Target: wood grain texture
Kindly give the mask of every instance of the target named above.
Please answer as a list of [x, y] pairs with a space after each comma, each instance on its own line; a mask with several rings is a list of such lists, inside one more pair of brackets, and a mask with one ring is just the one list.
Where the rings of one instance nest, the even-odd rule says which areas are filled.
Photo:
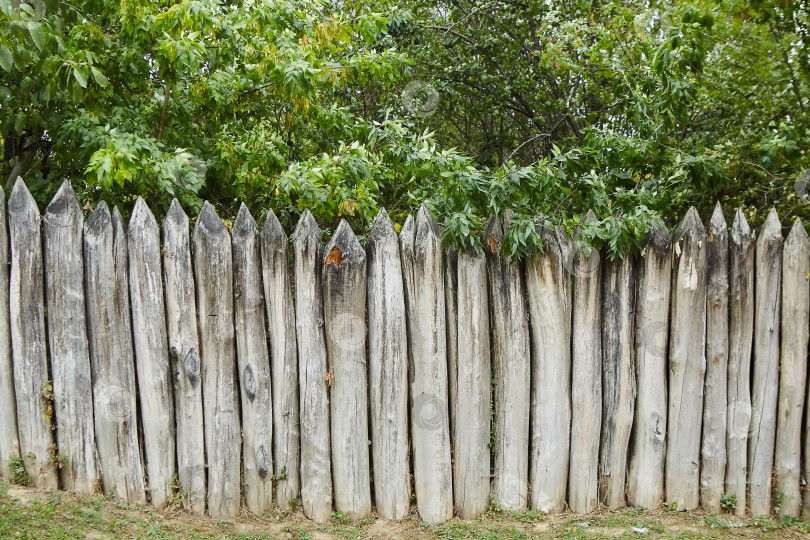
[[667, 360], [672, 260], [672, 246], [670, 233], [662, 226], [654, 224], [645, 235], [639, 260], [636, 299], [636, 336], [635, 340], [637, 392], [633, 431], [631, 435], [627, 488], [627, 498], [630, 505], [643, 508], [656, 509], [660, 507], [664, 497], [664, 467], [666, 447], [667, 419]]
[[104, 492], [125, 504], [141, 505], [146, 503], [144, 470], [138, 437], [135, 366], [131, 327], [128, 276], [127, 238], [123, 220], [116, 208], [112, 216], [107, 205], [102, 200], [85, 222], [83, 241], [84, 274], [90, 366], [92, 376], [96, 442], [101, 466]]
[[0, 477], [6, 477], [10, 474], [9, 465], [10, 459], [21, 457], [17, 427], [17, 415], [14, 385], [9, 312], [9, 234], [7, 222], [5, 197], [0, 197]]
[[747, 447], [750, 430], [751, 410], [750, 375], [754, 312], [754, 236], [741, 210], [737, 209], [731, 231], [729, 249], [729, 285], [730, 297], [727, 420], [727, 441], [726, 452], [727, 458], [725, 492], [736, 496], [735, 514], [739, 517], [745, 516], [747, 509]]
[[799, 516], [802, 509], [801, 484], [802, 420], [806, 384], [810, 314], [810, 242], [801, 220], [797, 217], [784, 245], [782, 270], [781, 335], [781, 360], [775, 452], [776, 490], [783, 495], [779, 506], [779, 516]]
[[258, 227], [246, 206], [242, 203], [232, 230], [234, 318], [241, 404], [242, 432], [242, 480], [246, 505], [255, 515], [260, 515], [271, 507], [273, 490], [272, 438], [273, 426], [271, 376], [264, 309], [262, 274]]
[[530, 388], [530, 343], [528, 331], [525, 284], [523, 280], [523, 264], [520, 260], [507, 261], [500, 251], [500, 247], [508, 231], [508, 216], [505, 222], [493, 216], [485, 229], [484, 237], [490, 298], [490, 323], [492, 338], [493, 398], [495, 413], [494, 477], [492, 484], [492, 494], [502, 507], [514, 511], [524, 511], [528, 505], [528, 471]]
[[401, 520], [408, 515], [411, 490], [410, 479], [408, 428], [408, 375], [407, 332], [402, 269], [399, 245], [394, 226], [384, 209], [380, 209], [366, 243], [367, 269], [367, 303], [369, 358], [369, 393], [371, 420], [372, 459], [374, 475], [374, 495], [377, 511], [384, 519]]
[[694, 510], [699, 504], [700, 441], [703, 408], [704, 380], [706, 366], [705, 347], [706, 318], [707, 236], [696, 210], [691, 207], [673, 235], [674, 255], [672, 278], [672, 302], [669, 362], [668, 429], [668, 444], [665, 467], [665, 485], [667, 501], [677, 504], [678, 510]]
[[719, 203], [717, 203], [709, 225], [707, 252], [707, 315], [706, 350], [707, 364], [704, 388], [704, 404], [701, 452], [700, 493], [701, 506], [708, 512], [718, 513], [722, 510], [721, 501], [725, 487], [728, 377], [729, 297], [728, 265], [729, 255], [727, 225]]
[[322, 273], [326, 345], [331, 385], [330, 399], [332, 462], [335, 504], [336, 510], [355, 522], [369, 516], [371, 511], [367, 376], [365, 311], [366, 295], [366, 254], [347, 222], [342, 219], [325, 250]]
[[403, 267], [410, 361], [411, 418], [414, 477], [417, 506], [421, 519], [427, 523], [438, 524], [448, 521], [453, 514], [452, 471], [449, 432], [445, 297], [443, 275], [443, 248], [440, 228], [423, 204], [415, 221], [410, 216], [400, 232], [400, 243]]
[[299, 496], [300, 443], [298, 377], [298, 358], [295, 331], [295, 310], [291, 290], [288, 245], [287, 237], [274, 213], [270, 210], [265, 221], [261, 235], [262, 270], [270, 349], [273, 413], [274, 474], [276, 478], [276, 501], [281, 511], [286, 511]]
[[175, 454], [174, 409], [166, 330], [163, 289], [162, 285], [159, 231], [154, 217], [143, 199], [138, 197], [130, 219], [128, 250], [129, 278], [133, 337], [148, 487], [151, 503], [158, 508], [166, 507], [172, 494], [171, 482], [175, 472]]
[[22, 180], [18, 177], [8, 201], [8, 218], [11, 258], [9, 290], [10, 323], [14, 382], [20, 450], [26, 469], [34, 487], [49, 489], [58, 489], [57, 469], [53, 463], [51, 445], [55, 444], [51, 420], [53, 413], [52, 404], [42, 398], [49, 384], [44, 312], [43, 261], [39, 211], [33, 198]]
[[[598, 465], [602, 410], [602, 373], [601, 322], [601, 261], [599, 250], [586, 248], [577, 238], [573, 244], [566, 267], [573, 277], [572, 330], [572, 381], [571, 388], [572, 410], [571, 443], [569, 466], [569, 507], [572, 512], [583, 514], [595, 511], [598, 505]], [[583, 219], [583, 225], [596, 219], [593, 212], [589, 211]]]
[[332, 491], [329, 401], [326, 349], [323, 326], [323, 311], [321, 273], [323, 261], [323, 249], [320, 229], [309, 211], [305, 211], [299, 221], [293, 236], [294, 248], [295, 319], [298, 344], [301, 441], [301, 495], [304, 513], [310, 519], [317, 522], [326, 522], [331, 518], [332, 504]]
[[491, 375], [489, 311], [487, 293], [487, 270], [485, 254], [467, 249], [457, 252], [456, 267], [457, 331], [458, 341], [457, 390], [459, 398], [451, 402], [458, 422], [453, 433], [454, 457], [453, 461], [455, 506], [458, 516], [464, 520], [474, 519], [486, 513], [489, 507], [490, 483], [490, 437]]
[[233, 519], [240, 510], [240, 458], [241, 442], [237, 371], [235, 353], [233, 266], [231, 239], [227, 230], [210, 203], [206, 202], [201, 209], [192, 234], [192, 255], [194, 268], [200, 339], [200, 354], [204, 423], [204, 433], [208, 474], [208, 515], [216, 519]]
[[46, 297], [48, 308], [48, 331], [58, 448], [61, 464], [62, 488], [81, 494], [91, 494], [100, 488], [100, 465], [96, 447], [93, 414], [93, 398], [87, 332], [83, 277], [84, 273], [82, 251], [83, 211], [69, 181], [64, 181], [45, 211], [42, 228], [44, 252]]
[[602, 368], [603, 412], [601, 429], [599, 478], [600, 498], [604, 505], [610, 509], [617, 509], [626, 506], [625, 492], [629, 443], [632, 425], [636, 394], [635, 353], [633, 342], [635, 303], [635, 261], [631, 254], [625, 253], [623, 258], [605, 262], [603, 270], [602, 297]]
[[526, 283], [531, 330], [531, 355], [532, 361], [530, 475], [531, 509], [547, 513], [558, 513], [565, 510], [567, 488], [571, 421], [571, 275], [565, 270], [565, 262], [570, 256], [570, 238], [560, 229], [542, 228], [540, 232], [544, 250], [526, 259]]
[[[444, 280], [447, 333], [446, 337], [447, 349], [449, 402], [450, 436], [453, 442], [456, 427], [455, 420], [455, 406], [458, 396], [458, 362], [459, 358], [458, 347], [458, 302], [457, 298], [458, 278], [458, 263], [459, 249], [454, 246], [446, 246], [445, 251]], [[454, 443], [451, 447], [451, 456], [453, 456], [454, 448]]]
[[177, 445], [178, 481], [186, 496], [183, 501], [185, 510], [195, 515], [202, 515], [205, 511], [205, 475], [204, 428], [200, 366], [200, 349], [196, 315], [196, 304], [189, 232], [189, 220], [176, 198], [171, 204], [163, 223], [163, 268], [168, 344], [174, 393]]
[[752, 405], [751, 427], [748, 450], [748, 462], [750, 489], [750, 508], [752, 516], [763, 516], [771, 514], [772, 474], [776, 425], [776, 415], [780, 365], [779, 344], [782, 250], [781, 223], [773, 208], [761, 229], [756, 244], [755, 310], [753, 350]]

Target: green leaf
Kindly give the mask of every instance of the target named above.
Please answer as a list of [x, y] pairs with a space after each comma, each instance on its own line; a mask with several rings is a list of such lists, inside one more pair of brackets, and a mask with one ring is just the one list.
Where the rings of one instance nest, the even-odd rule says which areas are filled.
[[87, 86], [88, 72], [87, 68], [83, 68], [73, 67], [73, 73], [75, 78], [81, 88], [86, 88]]
[[0, 66], [6, 71], [10, 71], [13, 59], [11, 51], [4, 45], [0, 45]]
[[104, 74], [100, 70], [95, 67], [90, 67], [94, 79], [99, 86], [103, 88], [108, 85], [108, 80]]
[[30, 35], [36, 46], [41, 50], [44, 48], [46, 41], [46, 36], [41, 24], [37, 22], [28, 22], [27, 24]]
[[74, 84], [72, 88], [72, 101], [75, 106], [81, 103], [83, 99], [83, 88], [78, 84]]

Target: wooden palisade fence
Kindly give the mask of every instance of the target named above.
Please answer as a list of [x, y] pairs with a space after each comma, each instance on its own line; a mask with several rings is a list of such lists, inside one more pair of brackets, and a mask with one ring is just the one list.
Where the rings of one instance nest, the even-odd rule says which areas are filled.
[[20, 179], [0, 205], [0, 343], [0, 459], [3, 476], [20, 476], [9, 465], [22, 463], [34, 486], [88, 493], [100, 490], [128, 504], [168, 505], [178, 484], [187, 511], [228, 520], [239, 512], [242, 499], [253, 513], [289, 508], [299, 498], [306, 517], [323, 523], [336, 511], [356, 521], [371, 515], [373, 502], [381, 517], [396, 520], [408, 516], [413, 491], [420, 519], [432, 523], [482, 516], [492, 496], [506, 509], [587, 513], [602, 508], [673, 506], [717, 512], [734, 494], [736, 515], [798, 514], [810, 504], [801, 487], [810, 469], [807, 368], [810, 321], [810, 244], [803, 224], [797, 219], [782, 242], [782, 227], [774, 211], [756, 236], [738, 210], [729, 231], [719, 203], [706, 228], [691, 208], [672, 235], [658, 225], [649, 229], [639, 255], [610, 260], [559, 229], [539, 229], [545, 249], [520, 261], [506, 259], [499, 249], [510, 222], [492, 217], [482, 238], [484, 249], [444, 248], [440, 226], [424, 206], [404, 223], [400, 235], [382, 209], [363, 247], [344, 220], [324, 248], [319, 226], [306, 210], [292, 237], [292, 268], [287, 236], [271, 210], [261, 230], [243, 204], [230, 232], [209, 203], [204, 205], [194, 226], [175, 200], [160, 228], [144, 200], [137, 200], [128, 225], [102, 202], [85, 220], [75, 193], [66, 182], [42, 215]]

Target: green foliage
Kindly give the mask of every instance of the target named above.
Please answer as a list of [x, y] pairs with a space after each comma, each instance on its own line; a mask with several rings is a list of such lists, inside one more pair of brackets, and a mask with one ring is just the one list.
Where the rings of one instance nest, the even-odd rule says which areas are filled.
[[735, 494], [727, 493], [722, 495], [720, 499], [721, 508], [726, 511], [732, 511], [736, 506], [737, 499]]
[[[207, 198], [227, 220], [244, 200], [258, 219], [271, 207], [289, 232], [305, 208], [310, 209], [327, 236], [345, 218], [362, 239], [382, 206], [398, 225], [424, 202], [444, 227], [448, 243], [480, 249], [482, 228], [490, 215], [510, 216], [507, 236], [500, 247], [509, 258], [542, 250], [538, 227], [559, 225], [571, 235], [589, 209], [598, 217], [578, 231], [581, 243], [603, 248], [610, 259], [637, 250], [651, 222], [674, 226], [691, 204], [706, 218], [718, 199], [728, 212], [739, 205], [753, 226], [776, 204], [784, 224], [798, 216], [810, 223], [810, 165], [810, 64], [807, 2], [720, 0], [569, 2], [487, 0], [329, 3], [324, 0], [261, 2], [191, 0], [59, 3], [45, 0], [42, 8], [0, 0], [0, 174], [7, 190], [19, 173], [43, 207], [66, 178], [91, 206], [101, 200], [121, 205], [125, 215], [137, 196], [143, 196], [159, 216], [176, 196], [193, 216]], [[421, 104], [438, 95], [435, 111], [406, 103], [401, 94], [408, 87]]]
[[22, 458], [12, 456], [9, 460], [9, 472], [10, 474], [9, 479], [12, 483], [24, 486], [31, 486], [31, 479], [27, 472]]

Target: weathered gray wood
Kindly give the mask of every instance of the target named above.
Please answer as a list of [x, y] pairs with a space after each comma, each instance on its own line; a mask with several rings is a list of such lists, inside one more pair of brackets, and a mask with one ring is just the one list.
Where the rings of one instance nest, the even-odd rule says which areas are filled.
[[703, 404], [705, 364], [707, 236], [696, 210], [691, 207], [673, 235], [674, 255], [672, 278], [672, 304], [669, 361], [668, 442], [665, 467], [665, 485], [667, 502], [676, 503], [679, 510], [693, 510], [699, 505], [699, 480], [700, 444]]
[[174, 410], [165, 320], [164, 300], [162, 283], [159, 232], [155, 219], [143, 199], [138, 197], [130, 219], [128, 254], [130, 294], [134, 348], [149, 496], [154, 507], [163, 508], [172, 496], [171, 482], [175, 472]]
[[504, 508], [515, 511], [526, 510], [528, 502], [528, 471], [530, 388], [530, 348], [522, 262], [518, 260], [508, 261], [499, 250], [508, 230], [508, 217], [505, 223], [493, 215], [484, 231], [490, 299], [492, 346], [492, 361], [494, 385], [493, 395], [495, 432], [493, 496]]
[[236, 373], [233, 286], [233, 262], [231, 240], [227, 230], [210, 203], [206, 202], [201, 209], [192, 234], [192, 257], [194, 268], [201, 349], [200, 354], [204, 423], [204, 433], [208, 473], [208, 515], [217, 519], [233, 519], [240, 509], [240, 456], [241, 444], [237, 378]]
[[779, 353], [779, 332], [780, 316], [779, 307], [781, 280], [782, 248], [781, 226], [776, 211], [772, 209], [757, 238], [756, 253], [755, 310], [752, 392], [752, 419], [748, 451], [748, 461], [750, 488], [750, 509], [753, 516], [769, 515], [771, 510], [772, 473], [776, 424], [776, 413], [780, 364]]
[[234, 276], [233, 288], [235, 313], [234, 317], [240, 390], [243, 444], [242, 453], [242, 480], [247, 507], [256, 515], [260, 515], [272, 505], [272, 479], [273, 475], [272, 458], [272, 399], [270, 366], [268, 352], [263, 300], [262, 274], [258, 227], [246, 206], [242, 203], [232, 229], [233, 270]]
[[630, 433], [632, 426], [636, 393], [635, 360], [633, 341], [635, 302], [635, 267], [632, 255], [625, 253], [623, 258], [605, 262], [603, 270], [602, 299], [602, 345], [603, 413], [601, 431], [599, 483], [601, 500], [610, 510], [626, 506], [625, 487]]
[[366, 249], [368, 270], [367, 291], [367, 304], [369, 356], [369, 387], [372, 451], [374, 478], [374, 492], [377, 512], [385, 519], [402, 520], [409, 514], [410, 484], [408, 429], [408, 376], [407, 333], [403, 281], [399, 244], [393, 224], [385, 211], [380, 209], [367, 240]]
[[40, 229], [40, 213], [34, 200], [21, 178], [18, 177], [8, 201], [8, 218], [11, 254], [9, 301], [14, 384], [20, 449], [26, 470], [32, 481], [32, 485], [39, 488], [54, 489], [58, 487], [57, 471], [52, 459], [52, 446], [54, 442], [51, 419], [53, 414], [52, 406], [42, 397], [49, 385], [44, 314], [43, 256]]
[[270, 347], [273, 412], [274, 474], [276, 478], [276, 501], [281, 511], [286, 511], [299, 495], [299, 471], [300, 467], [299, 450], [300, 439], [299, 428], [298, 361], [295, 332], [295, 314], [290, 285], [288, 245], [287, 237], [272, 210], [267, 215], [261, 235], [261, 246], [263, 281]]
[[742, 212], [738, 208], [731, 230], [729, 250], [729, 286], [730, 296], [727, 420], [726, 471], [725, 492], [736, 496], [735, 514], [740, 517], [746, 515], [747, 503], [747, 448], [751, 418], [750, 374], [754, 311], [754, 236]]
[[415, 489], [418, 510], [422, 521], [433, 524], [443, 523], [450, 519], [453, 511], [452, 480], [449, 431], [445, 300], [443, 274], [443, 248], [440, 228], [423, 204], [415, 221], [409, 217], [401, 231], [400, 242], [406, 295], [405, 300], [408, 325], [408, 340], [410, 363], [412, 440]]
[[[458, 304], [457, 296], [458, 276], [458, 248], [454, 246], [447, 246], [445, 250], [444, 276], [445, 282], [445, 302], [447, 333], [446, 337], [447, 347], [449, 402], [450, 436], [453, 442], [456, 427], [455, 422], [455, 405], [457, 401], [458, 393], [457, 377], [459, 356], [458, 351], [458, 318], [457, 314]], [[453, 454], [453, 444], [451, 448], [451, 457]]]
[[43, 228], [46, 297], [48, 308], [48, 330], [58, 447], [63, 488], [82, 494], [91, 494], [99, 488], [100, 474], [93, 420], [93, 399], [87, 335], [85, 301], [83, 286], [82, 235], [83, 223], [83, 211], [69, 181], [65, 180], [47, 208], [43, 220]]
[[800, 516], [802, 502], [800, 488], [801, 479], [802, 419], [807, 373], [808, 343], [810, 324], [810, 288], [807, 283], [810, 278], [810, 242], [801, 220], [797, 217], [784, 245], [782, 275], [781, 334], [781, 367], [775, 452], [776, 490], [782, 495], [778, 510], [781, 516]]
[[455, 505], [459, 518], [467, 520], [474, 519], [486, 513], [489, 507], [490, 481], [490, 440], [491, 372], [489, 318], [487, 294], [487, 273], [486, 258], [482, 252], [474, 252], [469, 245], [468, 249], [457, 252], [457, 335], [458, 339], [457, 392], [461, 398], [451, 402], [458, 422], [453, 433], [454, 458], [453, 462]]
[[704, 405], [701, 453], [700, 494], [701, 505], [705, 511], [716, 513], [721, 512], [721, 500], [725, 487], [727, 415], [728, 371], [729, 288], [728, 273], [728, 240], [727, 225], [718, 201], [709, 225], [707, 252], [707, 316], [706, 351], [707, 363], [704, 390]]
[[83, 252], [84, 260], [84, 281], [87, 309], [87, 323], [90, 365], [92, 375], [96, 442], [101, 465], [104, 492], [126, 504], [146, 504], [146, 497], [142, 457], [139, 447], [137, 421], [135, 368], [129, 307], [127, 240], [123, 220], [117, 210], [111, 215], [106, 203], [102, 201], [84, 224]]
[[544, 228], [540, 232], [544, 250], [526, 259], [526, 283], [531, 329], [531, 350], [532, 362], [530, 476], [531, 509], [547, 513], [558, 513], [565, 510], [568, 473], [571, 413], [571, 275], [565, 271], [565, 261], [570, 255], [570, 238], [560, 229], [553, 230]]
[[322, 273], [325, 331], [328, 363], [332, 380], [330, 397], [332, 465], [336, 510], [355, 522], [370, 515], [371, 510], [367, 380], [365, 311], [366, 289], [366, 254], [347, 222], [342, 220], [325, 250]]
[[327, 367], [326, 349], [324, 336], [321, 273], [320, 269], [323, 263], [321, 231], [308, 209], [301, 217], [293, 236], [295, 258], [294, 269], [296, 324], [299, 358], [299, 375], [301, 442], [301, 495], [304, 514], [313, 521], [324, 522], [331, 518], [332, 504], [332, 487], [330, 453], [329, 386], [331, 382]]
[[4, 195], [0, 200], [0, 478], [9, 475], [9, 463], [12, 458], [20, 458], [19, 440], [17, 432], [17, 422], [16, 403], [14, 391], [13, 366], [10, 331], [9, 310], [9, 239], [6, 214], [6, 203]]
[[636, 301], [636, 363], [637, 395], [631, 439], [627, 489], [628, 503], [634, 506], [653, 509], [659, 508], [664, 498], [664, 466], [666, 446], [667, 418], [667, 357], [672, 259], [671, 235], [663, 226], [653, 224], [645, 236], [639, 262]]
[[[573, 273], [572, 366], [572, 381], [571, 390], [572, 408], [571, 445], [569, 465], [569, 508], [576, 513], [590, 513], [597, 509], [598, 501], [597, 481], [602, 409], [601, 294], [601, 268], [599, 250], [586, 248], [577, 238], [572, 247], [567, 268]], [[596, 219], [590, 210], [583, 219], [583, 224]]]
[[178, 473], [178, 481], [185, 495], [184, 508], [196, 516], [205, 513], [205, 470], [204, 429], [200, 367], [200, 352], [196, 314], [196, 305], [190, 248], [189, 221], [176, 198], [171, 204], [163, 223], [163, 271], [165, 287], [165, 301], [168, 343], [174, 392]]

